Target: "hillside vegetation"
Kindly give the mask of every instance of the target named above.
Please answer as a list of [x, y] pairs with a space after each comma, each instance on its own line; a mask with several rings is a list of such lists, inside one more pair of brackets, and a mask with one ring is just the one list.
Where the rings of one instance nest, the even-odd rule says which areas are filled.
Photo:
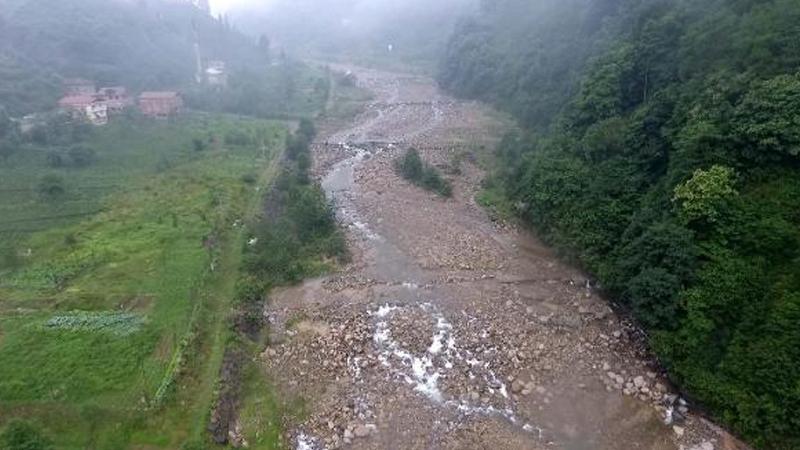
[[[285, 57], [271, 57], [268, 40], [260, 41], [239, 32], [226, 21], [215, 18], [189, 4], [159, 0], [135, 1], [115, 0], [0, 0], [0, 108], [15, 116], [52, 109], [62, 92], [63, 78], [78, 77], [94, 80], [101, 86], [122, 85], [133, 91], [171, 89], [183, 91], [191, 108], [250, 114], [263, 117], [306, 116], [320, 107], [326, 94], [325, 78], [302, 65]], [[224, 96], [216, 92], [207, 92], [194, 85], [197, 64], [194, 43], [199, 43], [201, 61], [224, 60], [229, 74], [229, 86]]]
[[58, 448], [124, 448], [131, 443], [174, 448], [187, 436], [201, 431], [211, 400], [214, 376], [202, 375], [206, 367], [215, 368], [215, 355], [224, 343], [216, 326], [225, 316], [232, 297], [244, 237], [241, 226], [235, 226], [258, 204], [257, 185], [267, 182], [266, 168], [281, 149], [284, 133], [282, 125], [252, 119], [198, 115], [163, 124], [130, 119], [87, 131], [78, 143], [93, 150], [93, 162], [84, 166], [53, 166], [49, 153], [32, 149], [14, 154], [0, 169], [3, 216], [2, 242], [4, 259], [0, 271], [0, 359], [0, 422], [15, 417], [33, 420], [59, 441]]
[[[274, 399], [268, 380], [250, 362], [262, 343], [259, 331], [241, 333], [241, 323], [250, 323], [269, 288], [327, 270], [344, 247], [326, 199], [308, 179], [310, 121], [288, 142], [286, 123], [267, 120], [312, 117], [320, 112], [328, 100], [330, 75], [282, 55], [273, 58], [268, 47], [190, 5], [160, 0], [0, 0], [0, 361], [0, 448], [207, 448], [213, 440], [227, 441], [227, 418], [216, 431], [210, 424], [230, 393], [244, 385], [249, 397], [241, 416], [248, 419], [247, 436], [261, 448], [279, 447], [284, 406]], [[107, 125], [96, 127], [65, 114], [52, 113], [67, 77], [92, 79], [99, 85], [124, 85], [131, 91], [169, 89], [181, 92], [189, 109], [162, 121], [143, 117], [133, 108], [112, 116]], [[202, 60], [224, 60], [229, 77], [226, 88], [196, 84], [195, 39], [200, 43]], [[267, 224], [262, 216], [264, 193], [278, 191], [286, 205]], [[31, 130], [21, 127], [12, 119], [31, 112], [42, 113]], [[272, 272], [273, 263], [288, 268], [284, 276]], [[248, 362], [240, 370], [230, 370], [230, 362]]]
[[440, 70], [441, 85], [460, 95], [487, 100], [516, 115], [525, 132], [507, 137], [497, 151], [498, 166], [487, 187], [514, 205], [518, 214], [550, 242], [582, 262], [614, 300], [630, 310], [649, 334], [652, 346], [676, 382], [717, 417], [760, 448], [800, 449], [800, 235], [800, 48], [800, 3], [792, 0], [599, 0], [539, 1], [484, 1], [481, 15], [462, 22], [452, 37]]

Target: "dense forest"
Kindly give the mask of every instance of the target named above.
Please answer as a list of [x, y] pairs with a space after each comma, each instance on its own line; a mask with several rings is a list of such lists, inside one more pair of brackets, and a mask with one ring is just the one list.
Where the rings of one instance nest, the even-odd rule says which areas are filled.
[[524, 131], [507, 137], [497, 151], [499, 164], [486, 188], [501, 191], [517, 213], [547, 240], [582, 263], [611, 297], [631, 312], [647, 332], [653, 348], [675, 382], [713, 414], [759, 448], [800, 449], [800, 229], [800, 3], [795, 0], [542, 0], [484, 0], [480, 14], [461, 22], [449, 43], [439, 76], [442, 86], [460, 95], [490, 101], [515, 115]]

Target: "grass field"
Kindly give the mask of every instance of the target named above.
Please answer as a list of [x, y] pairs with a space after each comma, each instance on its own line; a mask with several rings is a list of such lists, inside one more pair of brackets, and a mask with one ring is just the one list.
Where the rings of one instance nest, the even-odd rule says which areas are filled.
[[[83, 144], [96, 151], [95, 162], [85, 167], [51, 167], [47, 154], [53, 150], [29, 146], [0, 166], [0, 244], [5, 256], [0, 275], [0, 424], [11, 417], [29, 418], [57, 441], [57, 448], [174, 448], [203, 432], [224, 346], [225, 318], [233, 293], [245, 240], [244, 219], [258, 204], [260, 190], [278, 170], [273, 162], [284, 143], [285, 131], [281, 124], [237, 117], [194, 114], [168, 123], [126, 119], [92, 131]], [[37, 186], [44, 175], [55, 174], [63, 180], [64, 194], [45, 199]]]

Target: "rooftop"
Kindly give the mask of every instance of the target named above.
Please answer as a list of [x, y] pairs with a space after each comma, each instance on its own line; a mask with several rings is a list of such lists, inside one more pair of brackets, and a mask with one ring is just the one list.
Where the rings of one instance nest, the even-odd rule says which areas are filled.
[[180, 95], [176, 92], [172, 91], [150, 91], [148, 92], [143, 92], [139, 95], [140, 99], [169, 99], [178, 97]]

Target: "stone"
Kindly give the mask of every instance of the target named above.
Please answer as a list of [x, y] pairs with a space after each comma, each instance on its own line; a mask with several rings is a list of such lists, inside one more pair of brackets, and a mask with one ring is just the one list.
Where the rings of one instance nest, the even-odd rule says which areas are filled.
[[702, 443], [689, 448], [689, 450], [715, 450], [713, 443], [709, 441], [706, 441]]
[[521, 380], [515, 380], [512, 384], [512, 392], [516, 393], [520, 393], [522, 390], [526, 388], [525, 384], [520, 381]]
[[672, 427], [674, 432], [678, 437], [683, 437], [683, 436], [685, 432], [685, 428], [676, 425]]
[[370, 430], [367, 426], [363, 425], [357, 425], [354, 430], [354, 436], [358, 438], [362, 438], [366, 437], [370, 434]]
[[643, 387], [647, 384], [645, 379], [641, 376], [638, 376], [633, 379], [633, 382], [636, 387], [640, 389]]

